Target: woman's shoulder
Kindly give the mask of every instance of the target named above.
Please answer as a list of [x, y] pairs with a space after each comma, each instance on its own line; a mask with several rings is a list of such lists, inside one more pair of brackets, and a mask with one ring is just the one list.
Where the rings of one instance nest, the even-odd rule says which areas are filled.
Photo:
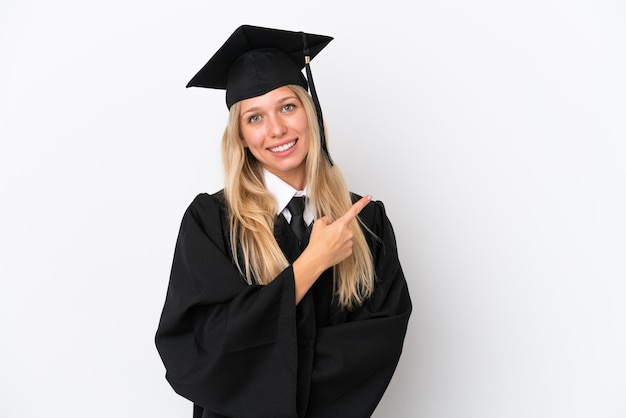
[[186, 221], [199, 226], [207, 232], [214, 230], [217, 232], [221, 231], [226, 212], [226, 205], [223, 190], [213, 193], [198, 193], [188, 206], [184, 216], [183, 223]]
[[223, 189], [213, 193], [207, 193], [205, 192], [197, 194], [190, 204], [189, 207], [190, 210], [210, 210], [208, 211], [217, 210], [221, 210], [225, 208], [225, 202], [224, 193]]

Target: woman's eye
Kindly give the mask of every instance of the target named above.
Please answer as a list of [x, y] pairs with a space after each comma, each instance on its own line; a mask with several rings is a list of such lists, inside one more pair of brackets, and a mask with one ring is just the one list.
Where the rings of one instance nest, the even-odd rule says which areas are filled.
[[254, 115], [252, 116], [248, 119], [249, 123], [255, 123], [259, 121], [260, 120], [260, 116], [258, 115]]
[[283, 106], [283, 110], [286, 111], [291, 111], [296, 107], [292, 104], [287, 104]]

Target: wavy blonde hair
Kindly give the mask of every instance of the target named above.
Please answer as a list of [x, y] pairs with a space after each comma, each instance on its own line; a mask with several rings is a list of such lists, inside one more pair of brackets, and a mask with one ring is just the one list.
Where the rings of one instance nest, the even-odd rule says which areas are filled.
[[[240, 132], [240, 103], [235, 103], [230, 110], [228, 122], [222, 140], [222, 155], [225, 174], [224, 192], [229, 215], [231, 251], [236, 265], [248, 283], [268, 284], [289, 265], [273, 234], [277, 209], [275, 199], [265, 187], [262, 166], [244, 146]], [[309, 195], [316, 209], [316, 218], [327, 216], [334, 220], [342, 216], [352, 205], [349, 190], [343, 175], [337, 166], [330, 166], [321, 150], [320, 133], [313, 102], [306, 89], [296, 85], [288, 85], [304, 105], [308, 121], [309, 147], [306, 163], [306, 176]], [[342, 308], [351, 309], [359, 305], [372, 294], [374, 283], [373, 259], [357, 217], [349, 224], [354, 234], [352, 254], [333, 268], [334, 290], [338, 303]]]

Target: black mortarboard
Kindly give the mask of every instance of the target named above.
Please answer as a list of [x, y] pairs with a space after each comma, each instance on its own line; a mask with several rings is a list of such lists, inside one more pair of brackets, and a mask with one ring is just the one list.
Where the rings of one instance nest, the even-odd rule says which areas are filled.
[[[309, 61], [319, 53], [333, 38], [328, 36], [311, 34], [246, 25], [242, 25], [236, 30], [193, 78], [188, 82], [187, 87], [202, 87], [226, 90], [226, 103], [229, 109], [235, 103], [241, 100], [262, 95], [276, 88], [290, 84], [299, 85], [310, 90], [315, 105], [322, 138], [322, 148], [328, 160], [332, 164], [326, 145], [321, 109], [315, 89], [309, 65]], [[307, 79], [301, 70], [306, 67]]]

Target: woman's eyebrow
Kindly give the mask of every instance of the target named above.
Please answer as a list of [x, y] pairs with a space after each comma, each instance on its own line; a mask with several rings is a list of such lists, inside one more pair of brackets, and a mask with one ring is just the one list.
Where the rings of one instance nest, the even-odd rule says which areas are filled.
[[[281, 104], [287, 101], [294, 100], [298, 100], [297, 96], [293, 95], [289, 95], [291, 96], [286, 96], [281, 98], [276, 101], [277, 104]], [[241, 112], [242, 116], [248, 113], [255, 112], [259, 111], [262, 108], [259, 106], [253, 106], [251, 107], [246, 109]]]
[[256, 112], [261, 108], [257, 106], [253, 106], [253, 107], [247, 109], [241, 112], [241, 114], [242, 116], [248, 113]]

